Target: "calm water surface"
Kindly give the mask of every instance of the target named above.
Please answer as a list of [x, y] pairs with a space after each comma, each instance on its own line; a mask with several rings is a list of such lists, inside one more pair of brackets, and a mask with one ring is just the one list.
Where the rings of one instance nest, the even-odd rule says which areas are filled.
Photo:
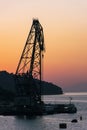
[[[69, 103], [71, 98], [72, 98], [72, 101], [71, 102], [75, 104], [78, 110], [79, 111], [75, 114], [58, 114], [50, 115], [40, 116], [32, 118], [21, 117], [7, 116], [0, 116], [0, 130], [37, 130], [35, 129], [40, 130], [63, 130], [59, 128], [59, 124], [62, 123], [66, 123], [67, 125], [67, 129], [65, 130], [87, 130], [87, 125], [86, 127], [87, 123], [87, 93], [65, 93], [67, 94], [60, 95], [44, 96], [43, 99], [46, 103]], [[78, 123], [71, 123], [71, 119], [72, 121], [73, 119], [77, 119], [78, 121]], [[80, 121], [80, 116], [82, 116], [82, 121]]]

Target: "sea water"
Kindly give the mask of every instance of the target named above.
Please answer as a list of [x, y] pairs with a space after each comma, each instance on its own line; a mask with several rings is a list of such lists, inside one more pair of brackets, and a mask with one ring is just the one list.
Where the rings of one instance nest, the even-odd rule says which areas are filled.
[[[77, 108], [77, 113], [73, 114], [58, 114], [48, 115], [40, 116], [29, 118], [28, 118], [25, 116], [26, 117], [9, 116], [0, 116], [0, 130], [37, 130], [35, 129], [40, 130], [61, 130], [63, 129], [59, 128], [59, 124], [64, 123], [66, 124], [67, 128], [64, 129], [69, 130], [87, 130], [87, 93], [66, 93], [62, 95], [57, 95], [43, 96], [42, 99], [43, 99], [45, 103], [66, 103], [64, 104], [70, 103], [70, 102], [75, 104]], [[77, 120], [77, 123], [72, 123], [72, 120], [75, 119]], [[82, 117], [82, 120], [79, 118]]]

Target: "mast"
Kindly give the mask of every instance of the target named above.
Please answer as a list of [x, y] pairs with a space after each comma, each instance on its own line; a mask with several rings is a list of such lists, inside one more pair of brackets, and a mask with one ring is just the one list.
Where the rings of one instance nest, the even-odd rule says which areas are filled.
[[44, 45], [44, 38], [43, 29], [41, 25], [37, 19], [33, 19], [33, 21], [28, 37], [22, 53], [21, 57], [19, 61], [19, 63], [16, 70], [16, 75], [20, 75], [27, 74], [30, 76], [30, 75], [34, 77], [32, 78], [40, 79], [41, 77], [41, 61], [43, 57], [43, 51], [45, 50]]
[[[38, 80], [39, 80], [40, 86], [38, 90], [37, 89], [38, 93], [36, 96], [37, 96], [39, 101], [41, 101], [41, 84], [42, 76], [41, 78], [42, 74], [42, 63], [43, 53], [45, 49], [44, 46], [44, 38], [43, 29], [38, 19], [33, 19], [32, 25], [30, 31], [26, 42], [21, 56], [17, 67], [16, 72], [15, 74], [18, 75], [22, 76], [25, 75], [28, 77], [33, 81]], [[36, 80], [34, 80], [32, 80], [33, 78], [34, 79]]]

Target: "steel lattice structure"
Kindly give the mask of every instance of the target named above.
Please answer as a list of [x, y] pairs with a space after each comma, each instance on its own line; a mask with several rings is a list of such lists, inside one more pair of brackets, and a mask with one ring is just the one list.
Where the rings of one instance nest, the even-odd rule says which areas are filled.
[[17, 91], [17, 96], [20, 97], [21, 97], [20, 102], [21, 103], [22, 101], [22, 104], [24, 99], [24, 106], [26, 105], [25, 100], [26, 97], [29, 104], [28, 105], [32, 106], [32, 102], [34, 106], [35, 105], [39, 103], [41, 103], [41, 74], [42, 76], [41, 72], [42, 70], [41, 68], [42, 64], [41, 64], [43, 56], [43, 53], [45, 49], [44, 46], [44, 38], [43, 29], [41, 25], [37, 19], [33, 19], [33, 21], [28, 37], [22, 53], [21, 57], [19, 61], [19, 63], [17, 67], [15, 75], [16, 77], [15, 79]]
[[26, 43], [21, 56], [18, 66], [17, 65], [16, 75], [20, 75], [27, 74], [29, 76], [31, 76], [36, 79], [40, 79], [41, 81], [41, 61], [43, 56], [44, 46], [44, 38], [43, 29], [41, 25], [37, 19], [34, 19], [29, 33]]

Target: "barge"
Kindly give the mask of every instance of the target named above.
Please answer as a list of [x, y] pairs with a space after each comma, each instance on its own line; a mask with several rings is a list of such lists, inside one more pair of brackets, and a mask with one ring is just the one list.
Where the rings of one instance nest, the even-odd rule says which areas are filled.
[[65, 113], [70, 113], [68, 114], [72, 113], [76, 113], [77, 111], [77, 109], [74, 104], [42, 104], [44, 105], [39, 105], [32, 107], [26, 106], [22, 106], [8, 105], [1, 105], [0, 108], [0, 115], [6, 115], [4, 116], [9, 115], [14, 115], [12, 116], [19, 115], [34, 116], [37, 115], [35, 116], [42, 115], [54, 114]]

